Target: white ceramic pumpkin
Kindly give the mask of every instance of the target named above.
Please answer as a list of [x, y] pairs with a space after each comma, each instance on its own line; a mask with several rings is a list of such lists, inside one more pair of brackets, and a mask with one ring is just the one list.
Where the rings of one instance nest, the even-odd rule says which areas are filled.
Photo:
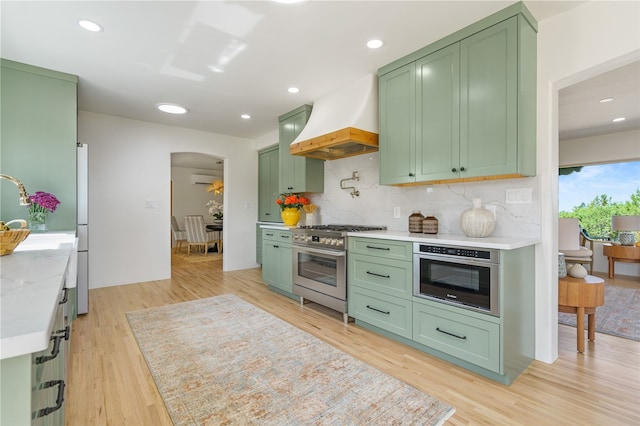
[[567, 272], [569, 276], [576, 278], [582, 278], [586, 277], [587, 273], [587, 271], [585, 267], [580, 264], [574, 264], [569, 268]]

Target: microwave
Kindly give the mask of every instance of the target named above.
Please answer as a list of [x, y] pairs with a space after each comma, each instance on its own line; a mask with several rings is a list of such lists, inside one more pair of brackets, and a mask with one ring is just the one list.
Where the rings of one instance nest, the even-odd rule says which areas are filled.
[[415, 296], [495, 316], [500, 316], [499, 297], [499, 250], [491, 249], [480, 249], [468, 247], [414, 243], [413, 280], [413, 292]]

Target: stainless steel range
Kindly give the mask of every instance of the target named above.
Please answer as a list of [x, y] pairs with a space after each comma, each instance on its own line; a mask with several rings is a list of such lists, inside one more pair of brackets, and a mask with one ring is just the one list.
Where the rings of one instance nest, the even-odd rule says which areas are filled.
[[315, 226], [304, 226], [292, 229], [293, 271], [293, 293], [299, 296], [301, 305], [306, 299], [343, 313], [343, 322], [348, 323], [347, 304], [347, 233], [380, 230], [386, 230], [385, 226], [333, 225], [319, 225]]

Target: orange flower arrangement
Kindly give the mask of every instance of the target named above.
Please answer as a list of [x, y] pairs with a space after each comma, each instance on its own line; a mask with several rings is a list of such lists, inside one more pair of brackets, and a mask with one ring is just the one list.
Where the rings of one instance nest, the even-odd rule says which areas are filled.
[[302, 206], [310, 204], [310, 200], [307, 197], [289, 193], [290, 194], [281, 194], [275, 201], [280, 207], [282, 211], [286, 208], [293, 208], [300, 209]]

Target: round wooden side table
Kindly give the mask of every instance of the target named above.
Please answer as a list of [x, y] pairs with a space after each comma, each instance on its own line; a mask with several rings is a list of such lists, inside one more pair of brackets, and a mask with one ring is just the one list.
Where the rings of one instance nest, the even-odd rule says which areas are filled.
[[588, 337], [590, 341], [595, 341], [595, 319], [596, 307], [604, 305], [604, 279], [594, 276], [588, 275], [584, 278], [575, 278], [568, 276], [564, 278], [560, 278], [558, 282], [558, 308], [559, 312], [568, 313], [575, 313], [577, 316], [577, 351], [583, 353], [585, 348], [584, 329], [584, 315], [588, 314]]
[[640, 247], [634, 246], [628, 246], [605, 244], [603, 246], [603, 254], [608, 257], [608, 275], [610, 279], [614, 278], [615, 272], [615, 262], [623, 262], [640, 263]]

